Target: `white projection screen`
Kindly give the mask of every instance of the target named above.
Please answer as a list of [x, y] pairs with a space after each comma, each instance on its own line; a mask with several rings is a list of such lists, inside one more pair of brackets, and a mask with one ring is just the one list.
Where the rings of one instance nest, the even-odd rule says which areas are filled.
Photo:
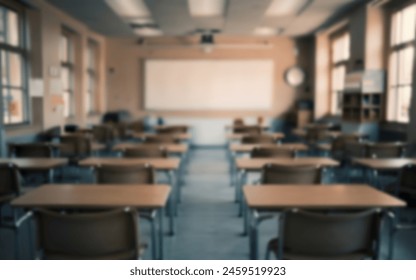
[[150, 59], [145, 61], [145, 82], [144, 86], [145, 98], [145, 108], [152, 110], [266, 110], [271, 109], [273, 89], [274, 65], [272, 60], [168, 60]]

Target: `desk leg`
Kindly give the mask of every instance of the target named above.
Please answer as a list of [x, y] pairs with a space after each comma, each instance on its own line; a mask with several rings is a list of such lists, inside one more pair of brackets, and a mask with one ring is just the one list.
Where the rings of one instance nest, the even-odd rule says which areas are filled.
[[49, 183], [53, 183], [54, 181], [54, 168], [50, 168], [52, 169], [49, 169], [48, 173], [48, 177]]
[[[151, 221], [151, 247], [152, 259], [155, 260], [158, 258], [157, 255], [158, 238], [157, 233], [158, 228], [156, 220], [157, 217], [153, 217], [153, 218]], [[160, 215], [162, 213], [156, 213], [156, 216]], [[159, 230], [160, 232], [160, 229]]]
[[169, 182], [172, 188], [172, 191], [168, 201], [169, 205], [168, 209], [169, 219], [169, 234], [173, 236], [175, 234], [174, 225], [174, 217], [177, 212], [178, 203], [177, 198], [178, 193], [177, 192], [178, 185], [176, 183], [174, 171], [169, 171], [168, 174]]
[[244, 170], [243, 169], [240, 173], [240, 178], [238, 183], [236, 187], [238, 192], [237, 195], [238, 195], [239, 207], [239, 212], [238, 216], [240, 217], [242, 216], [243, 208], [243, 202], [244, 204], [243, 197], [242, 187], [246, 184], [247, 178], [247, 172]]
[[159, 211], [158, 215], [159, 219], [159, 255], [159, 259], [162, 260], [164, 259], [164, 244], [163, 227], [163, 220], [164, 212], [163, 214], [163, 209], [162, 207]]
[[248, 234], [249, 224], [249, 210], [246, 202], [244, 198], [243, 201], [243, 220], [243, 236], [246, 236]]
[[255, 210], [251, 210], [249, 220], [250, 220], [249, 235], [249, 249], [250, 253], [249, 253], [251, 261], [252, 260], [257, 260], [258, 258], [258, 224], [256, 216], [257, 216]]

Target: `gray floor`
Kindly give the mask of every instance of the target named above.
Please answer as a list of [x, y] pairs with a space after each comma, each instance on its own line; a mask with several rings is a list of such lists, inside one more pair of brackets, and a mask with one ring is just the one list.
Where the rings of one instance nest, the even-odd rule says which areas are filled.
[[[234, 201], [234, 188], [230, 184], [226, 154], [224, 149], [199, 149], [191, 151], [191, 157], [184, 181], [182, 201], [179, 206], [179, 214], [176, 220], [176, 236], [165, 236], [165, 259], [248, 259], [248, 239], [242, 235], [242, 219], [237, 216], [237, 205]], [[395, 259], [416, 259], [416, 242], [414, 238], [416, 231], [399, 233], [396, 243]], [[14, 259], [13, 251], [14, 235], [9, 231], [0, 228], [0, 259]], [[264, 251], [267, 241], [277, 234], [277, 223], [275, 219], [262, 223], [260, 230], [260, 257], [264, 257]], [[22, 258], [29, 258], [30, 256], [27, 244], [29, 239], [27, 227], [23, 227], [19, 238]], [[149, 242], [149, 231], [147, 223], [143, 220], [141, 230], [145, 242]], [[386, 258], [386, 247], [387, 239], [383, 235], [382, 258]], [[144, 259], [150, 259], [150, 249], [144, 254]]]

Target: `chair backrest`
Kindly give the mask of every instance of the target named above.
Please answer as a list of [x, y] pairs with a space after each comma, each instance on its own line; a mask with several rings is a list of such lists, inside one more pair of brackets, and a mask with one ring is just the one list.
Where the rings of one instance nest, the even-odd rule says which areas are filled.
[[319, 141], [326, 140], [328, 137], [328, 128], [323, 126], [312, 126], [314, 127], [310, 127], [306, 128], [306, 132], [305, 139], [306, 141], [310, 141], [314, 142], [315, 141]]
[[346, 142], [347, 143], [358, 143], [360, 139], [361, 138], [357, 135], [351, 135], [343, 134], [333, 140], [331, 147], [331, 151], [333, 152], [342, 151], [342, 153], [345, 149]]
[[11, 150], [11, 154], [15, 156], [15, 157], [34, 158], [49, 158], [53, 157], [53, 152], [51, 146], [47, 144], [39, 143], [29, 143], [25, 144], [18, 144], [10, 146]]
[[154, 169], [150, 165], [146, 164], [139, 164], [135, 165], [104, 165], [96, 167], [96, 182], [99, 184], [153, 184], [156, 182]]
[[365, 143], [353, 141], [346, 141], [344, 144], [344, 155], [348, 158], [352, 158], [356, 157], [359, 158], [366, 157], [367, 153], [367, 146]]
[[128, 125], [128, 129], [130, 129], [136, 132], [143, 132], [144, 130], [144, 125], [143, 121], [139, 120], [131, 122]]
[[144, 142], [147, 143], [156, 143], [160, 144], [177, 143], [178, 141], [179, 140], [175, 139], [174, 135], [170, 134], [158, 134], [156, 135], [149, 135], [145, 137]]
[[74, 135], [69, 135], [61, 136], [60, 139], [60, 143], [63, 144], [61, 150], [61, 155], [66, 156], [73, 157], [73, 156], [77, 157], [88, 156], [91, 154], [91, 149], [92, 139], [88, 135], [80, 134], [72, 134]]
[[244, 120], [241, 118], [235, 118], [233, 121], [233, 125], [236, 126], [244, 126]]
[[276, 139], [270, 135], [264, 134], [258, 134], [254, 135], [246, 135], [241, 139], [241, 143], [246, 144], [271, 144], [276, 143]]
[[112, 125], [108, 124], [103, 124], [101, 125], [95, 125], [92, 127], [92, 131], [93, 137], [97, 142], [104, 143], [108, 143], [115, 140], [116, 136], [116, 130]]
[[188, 131], [188, 127], [183, 125], [171, 125], [173, 126], [168, 126], [159, 128], [157, 129], [157, 133], [164, 134], [168, 134], [183, 133], [187, 133]]
[[367, 145], [367, 157], [376, 158], [395, 158], [404, 156], [404, 153], [405, 147], [403, 143], [389, 142], [383, 142], [385, 143], [379, 142], [381, 143], [371, 143]]
[[38, 137], [40, 141], [44, 141], [47, 142], [51, 141], [55, 138], [58, 138], [61, 134], [61, 127], [59, 126], [54, 126], [40, 133], [39, 133]]
[[296, 155], [295, 154], [294, 150], [284, 148], [274, 147], [256, 147], [252, 150], [251, 155], [251, 157], [254, 158], [292, 158]]
[[167, 150], [162, 147], [155, 146], [153, 147], [141, 147], [127, 148], [124, 152], [124, 157], [131, 158], [163, 158], [167, 157]]
[[37, 209], [35, 212], [39, 236], [39, 245], [42, 252], [42, 257], [46, 259], [110, 259], [138, 259], [139, 255], [138, 248], [139, 244], [138, 227], [138, 215], [132, 210], [128, 208], [124, 209], [120, 209], [92, 212], [56, 212], [44, 209]]
[[252, 126], [244, 126], [234, 127], [233, 130], [234, 133], [254, 134], [260, 134], [262, 132], [262, 128], [259, 126], [256, 125]]
[[318, 167], [313, 165], [295, 166], [272, 164], [268, 164], [263, 167], [262, 171], [261, 182], [263, 184], [317, 184], [321, 183], [321, 169]]
[[21, 191], [21, 177], [17, 167], [11, 163], [0, 163], [0, 176], [1, 180], [0, 187], [0, 205], [4, 201], [8, 201], [15, 197], [19, 195]]
[[284, 213], [281, 218], [279, 241], [278, 249], [282, 250], [278, 253], [278, 258], [317, 259], [349, 259], [376, 258], [378, 254], [378, 246], [379, 234], [381, 219], [381, 214], [376, 210], [370, 210], [355, 212], [333, 213], [324, 213], [310, 212], [302, 210], [291, 210]]

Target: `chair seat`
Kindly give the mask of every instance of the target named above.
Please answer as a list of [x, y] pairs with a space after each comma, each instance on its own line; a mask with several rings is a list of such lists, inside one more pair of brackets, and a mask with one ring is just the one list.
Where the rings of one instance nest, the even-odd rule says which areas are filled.
[[[370, 254], [363, 252], [351, 253], [339, 255], [324, 255], [320, 256], [316, 255], [309, 255], [293, 253], [285, 252], [284, 255], [284, 259], [295, 260], [356, 260], [369, 259], [371, 258]], [[279, 240], [278, 238], [274, 238], [269, 241], [267, 250], [270, 250], [277, 256]]]

